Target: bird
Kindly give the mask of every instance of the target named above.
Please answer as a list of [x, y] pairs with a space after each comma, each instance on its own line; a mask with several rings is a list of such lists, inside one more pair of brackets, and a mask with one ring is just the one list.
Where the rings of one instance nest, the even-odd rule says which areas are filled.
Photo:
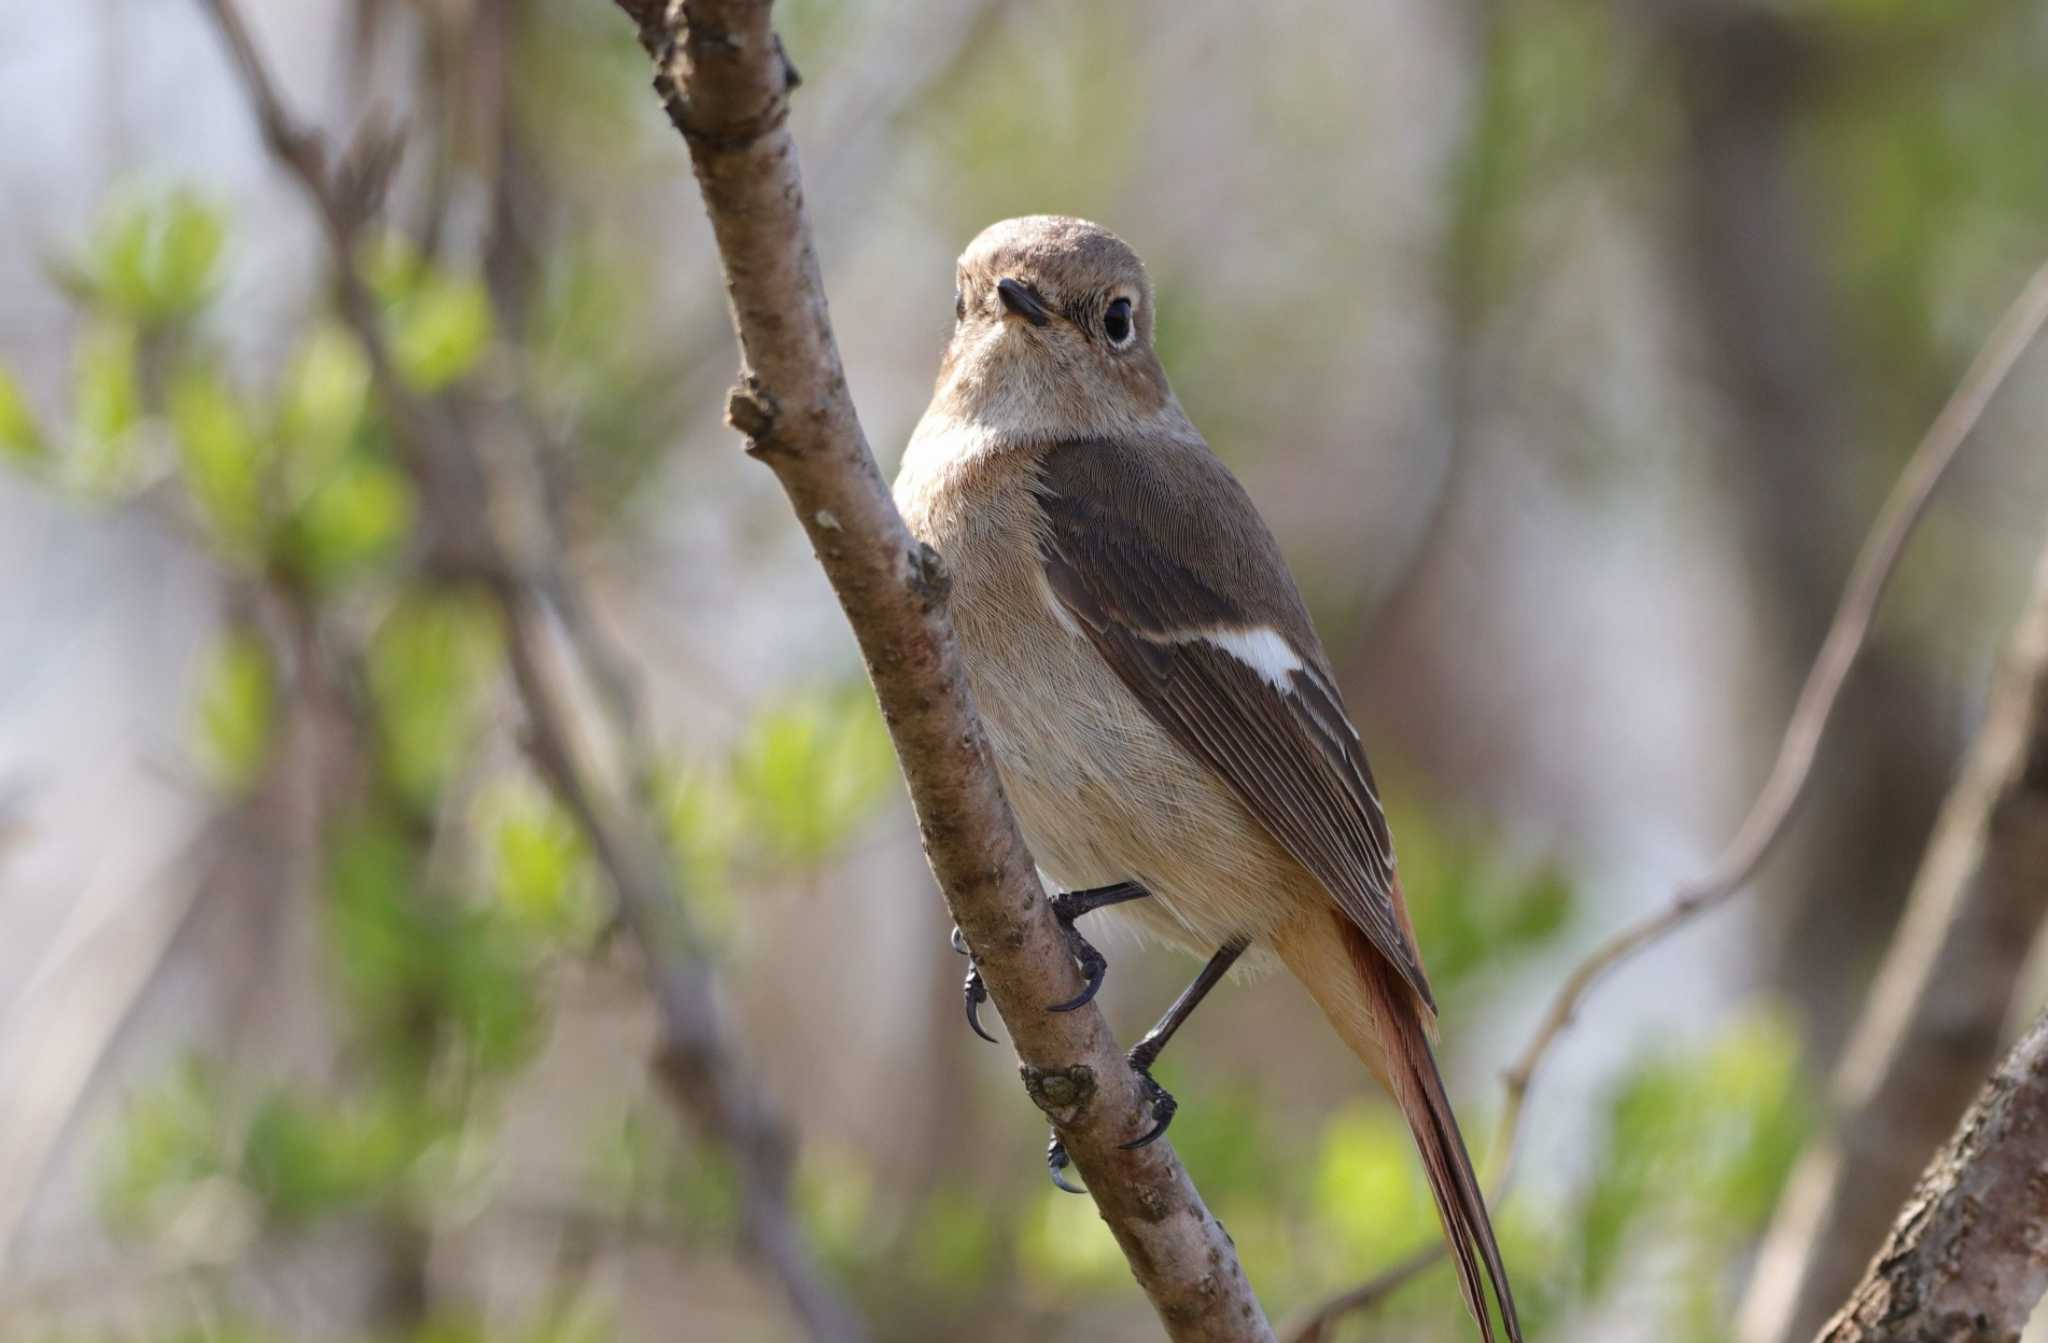
[[[1198, 977], [1131, 1052], [1151, 1121], [1132, 1148], [1161, 1136], [1177, 1104], [1150, 1072], [1165, 1044], [1227, 972], [1285, 966], [1402, 1111], [1416, 1143], [1465, 1301], [1487, 1343], [1495, 1340], [1481, 1279], [1490, 1284], [1510, 1341], [1522, 1335], [1496, 1236], [1432, 1048], [1437, 1019], [1377, 787], [1325, 651], [1277, 541], [1248, 494], [1183, 412], [1155, 348], [1155, 293], [1137, 252], [1109, 230], [1080, 218], [1038, 214], [991, 224], [958, 257], [953, 326], [929, 404], [902, 456], [893, 494], [913, 537], [936, 550], [951, 577], [951, 619], [998, 774], [1085, 978], [1083, 993], [1048, 1010], [1073, 1010], [1094, 997], [1107, 963], [1073, 924], [1098, 909], [1208, 961]], [[965, 986], [969, 1023], [986, 1038], [975, 1011], [986, 996], [972, 967]], [[1060, 1187], [1066, 1158], [1055, 1131], [1047, 1160]]]

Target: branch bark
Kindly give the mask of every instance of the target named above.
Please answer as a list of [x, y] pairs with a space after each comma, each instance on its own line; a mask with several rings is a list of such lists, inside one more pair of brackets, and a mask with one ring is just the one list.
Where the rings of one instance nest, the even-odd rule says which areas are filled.
[[900, 759], [931, 866], [1017, 1047], [1027, 1092], [1052, 1120], [1141, 1286], [1173, 1339], [1266, 1341], [1273, 1336], [1227, 1237], [1165, 1141], [1131, 1153], [1117, 1146], [1143, 1129], [1136, 1080], [1099, 1009], [1049, 1014], [1044, 1005], [1074, 996], [1081, 982], [997, 781], [946, 611], [947, 576], [938, 555], [909, 536], [867, 446], [846, 386], [804, 209], [795, 148], [784, 121], [797, 77], [771, 27], [768, 0], [619, 0], [656, 65], [655, 88], [690, 154], [722, 259], [744, 371], [728, 405], [729, 420], [783, 486], [853, 627]]
[[2008, 1056], [1967, 1113], [1954, 1136], [1922, 1176], [1861, 1283], [1820, 1333], [1816, 1343], [2016, 1343], [2048, 1285], [2048, 1015], [2042, 1016]]
[[1985, 722], [1941, 815], [1903, 918], [1830, 1089], [1837, 1129], [1803, 1156], [1785, 1192], [1738, 1320], [1738, 1336], [1749, 1343], [1806, 1337], [1852, 1281], [1877, 1237], [1864, 1229], [1886, 1224], [1924, 1161], [1950, 1131], [1974, 1082], [1988, 1071], [2035, 933], [2048, 913], [2048, 550], [2043, 550], [2028, 611], [2017, 627], [1989, 701]]

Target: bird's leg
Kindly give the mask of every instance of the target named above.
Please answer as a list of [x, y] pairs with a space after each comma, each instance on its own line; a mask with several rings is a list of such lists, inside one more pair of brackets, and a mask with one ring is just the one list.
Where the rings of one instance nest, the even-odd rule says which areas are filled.
[[1086, 913], [1149, 896], [1149, 892], [1139, 883], [1127, 881], [1103, 887], [1054, 894], [1048, 898], [1055, 917], [1065, 934], [1072, 953], [1085, 979], [1083, 990], [1070, 1000], [1050, 1005], [1046, 1010], [1061, 1013], [1076, 1010], [1092, 1001], [1101, 987], [1107, 968], [1106, 958], [1075, 928], [1075, 921]]
[[[1126, 1056], [1139, 1079], [1141, 1090], [1154, 1125], [1139, 1137], [1121, 1145], [1124, 1150], [1134, 1150], [1149, 1145], [1164, 1134], [1177, 1109], [1177, 1100], [1151, 1076], [1150, 1070], [1174, 1034], [1246, 950], [1249, 940], [1240, 938], [1226, 943], [1214, 954], [1191, 984], [1176, 998], [1162, 1018]], [[1047, 1158], [1053, 1184], [1068, 1192], [1082, 1192], [1062, 1178], [1070, 1160], [1055, 1130], [1049, 1144]]]
[[1224, 977], [1249, 944], [1245, 939], [1232, 939], [1216, 952], [1195, 979], [1175, 1000], [1161, 1019], [1128, 1054], [1129, 1062], [1139, 1077], [1155, 1122], [1148, 1132], [1122, 1146], [1128, 1150], [1149, 1145], [1164, 1133], [1178, 1105], [1174, 1098], [1152, 1078], [1150, 1070], [1172, 1037], [1204, 998]]

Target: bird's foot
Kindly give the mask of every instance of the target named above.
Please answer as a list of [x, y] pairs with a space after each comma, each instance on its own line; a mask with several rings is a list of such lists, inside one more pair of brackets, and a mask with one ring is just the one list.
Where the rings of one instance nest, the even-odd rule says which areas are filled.
[[1076, 921], [1086, 913], [1148, 896], [1149, 892], [1136, 882], [1121, 882], [1109, 886], [1055, 894], [1049, 897], [1052, 910], [1068, 941], [1071, 953], [1084, 978], [1082, 991], [1069, 1000], [1049, 1005], [1047, 1011], [1064, 1013], [1077, 1010], [1093, 1000], [1101, 988], [1107, 969], [1106, 959], [1075, 927]]
[[1146, 1063], [1138, 1062], [1134, 1057], [1132, 1064], [1140, 1083], [1140, 1092], [1152, 1122], [1152, 1127], [1138, 1137], [1120, 1145], [1123, 1150], [1135, 1150], [1148, 1146], [1164, 1135], [1178, 1108], [1177, 1099], [1153, 1078]]
[[[1139, 1081], [1140, 1096], [1151, 1121], [1151, 1127], [1139, 1136], [1119, 1145], [1123, 1151], [1139, 1150], [1155, 1142], [1164, 1135], [1177, 1111], [1178, 1103], [1175, 1097], [1153, 1078], [1149, 1070], [1149, 1059], [1141, 1062], [1135, 1049], [1130, 1061]], [[1047, 1152], [1047, 1166], [1054, 1186], [1068, 1193], [1084, 1193], [1084, 1189], [1069, 1183], [1064, 1176], [1072, 1164], [1058, 1133], [1055, 1129], [1050, 1136]]]

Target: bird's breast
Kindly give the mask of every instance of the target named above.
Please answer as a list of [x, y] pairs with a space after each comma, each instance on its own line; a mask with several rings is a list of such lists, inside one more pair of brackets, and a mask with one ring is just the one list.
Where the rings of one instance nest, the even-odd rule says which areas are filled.
[[1049, 589], [1038, 550], [1037, 453], [1031, 448], [992, 453], [921, 432], [906, 455], [895, 487], [897, 500], [914, 535], [940, 552], [951, 576], [951, 611], [971, 685], [1010, 802], [1039, 866], [1064, 890], [1139, 880], [1158, 898], [1124, 908], [1149, 931], [1204, 955], [1231, 937], [1260, 934], [1292, 914], [1289, 873], [1299, 870], [1215, 774], [1180, 747], [1115, 675]]

